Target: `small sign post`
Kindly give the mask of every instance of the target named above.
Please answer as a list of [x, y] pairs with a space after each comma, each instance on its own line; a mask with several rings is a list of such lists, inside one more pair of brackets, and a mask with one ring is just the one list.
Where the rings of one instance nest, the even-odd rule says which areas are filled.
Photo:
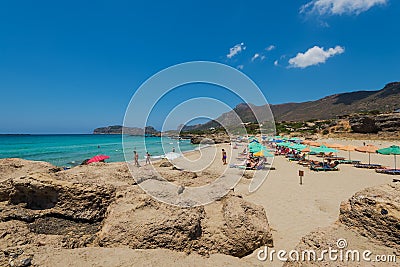
[[303, 170], [299, 170], [300, 185], [304, 184], [303, 183], [304, 170], [303, 172]]

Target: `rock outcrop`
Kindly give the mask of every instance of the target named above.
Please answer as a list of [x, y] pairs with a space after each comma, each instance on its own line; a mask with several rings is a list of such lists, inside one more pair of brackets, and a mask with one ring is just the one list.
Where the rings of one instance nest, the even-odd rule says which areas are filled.
[[204, 144], [202, 145], [209, 144], [214, 144], [227, 143], [231, 142], [229, 136], [224, 134], [208, 134], [204, 135], [195, 135], [190, 138], [192, 144]]
[[[393, 257], [397, 257], [397, 261], [400, 254], [400, 185], [396, 183], [369, 188], [362, 190], [351, 197], [348, 201], [341, 202], [339, 220], [331, 226], [323, 229], [319, 229], [302, 238], [300, 242], [295, 249], [297, 251], [316, 251], [316, 257], [320, 257], [323, 250], [342, 250], [344, 254], [344, 260], [330, 260], [326, 256], [324, 261], [313, 260], [311, 261], [289, 261], [284, 264], [285, 267], [292, 266], [367, 266], [372, 266], [375, 255], [385, 255], [385, 258], [392, 257], [391, 262], [387, 261], [381, 266], [398, 266], [398, 262], [393, 262]], [[369, 262], [362, 258], [362, 253], [366, 250], [371, 251], [372, 255], [368, 256], [373, 260]], [[352, 258], [355, 254], [345, 254], [349, 251], [358, 251], [360, 254], [360, 260], [356, 261]]]
[[374, 116], [357, 116], [353, 117], [349, 120], [352, 131], [356, 133], [377, 133], [381, 131], [384, 132], [396, 132], [400, 131], [400, 113], [393, 113], [391, 114], [385, 114]]
[[[195, 252], [206, 255], [216, 253], [221, 253], [241, 257], [246, 255], [263, 245], [273, 246], [272, 237], [264, 209], [259, 206], [249, 203], [237, 196], [231, 195], [211, 204], [212, 209], [202, 207], [190, 208], [184, 208], [172, 206], [158, 202], [139, 190], [131, 190], [126, 192], [124, 197], [117, 200], [110, 208], [97, 241], [99, 246], [106, 247], [119, 247], [124, 246], [136, 249], [146, 249], [165, 248], [187, 252]], [[215, 224], [216, 218], [219, 219], [216, 228]]]
[[[239, 196], [232, 193], [206, 206], [190, 208], [183, 208], [162, 203], [152, 198], [141, 189], [137, 183], [148, 183], [154, 180], [154, 175], [145, 171], [138, 172], [137, 182], [132, 177], [126, 163], [97, 163], [73, 168], [69, 170], [62, 170], [45, 163], [14, 159], [1, 159], [0, 164], [0, 233], [0, 266], [5, 266], [11, 262], [13, 266], [34, 260], [36, 253], [51, 249], [67, 249], [87, 247], [98, 247], [144, 249], [168, 249], [176, 251], [206, 255], [217, 253], [241, 257], [249, 254], [262, 245], [272, 246], [273, 241], [265, 211], [262, 207], [245, 201]], [[170, 175], [185, 175], [187, 182], [201, 183], [201, 178], [214, 179], [211, 174], [174, 171], [170, 170]]]
[[340, 208], [340, 212], [339, 221], [345, 225], [353, 229], [362, 235], [372, 239], [389, 247], [395, 248], [396, 250], [400, 251], [400, 185], [393, 184], [372, 188], [368, 188], [355, 194], [347, 202], [343, 202]]
[[355, 117], [350, 119], [350, 123], [352, 131], [356, 133], [376, 133], [380, 131], [381, 129], [376, 123], [374, 119], [369, 117]]

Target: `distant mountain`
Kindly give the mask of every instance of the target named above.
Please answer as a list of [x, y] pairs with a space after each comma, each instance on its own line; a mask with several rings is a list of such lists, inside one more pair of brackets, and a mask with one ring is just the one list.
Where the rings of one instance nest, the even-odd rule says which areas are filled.
[[119, 125], [115, 125], [113, 126], [109, 126], [105, 127], [97, 128], [93, 131], [93, 134], [121, 134], [124, 132], [125, 134], [141, 136], [146, 135], [158, 135], [161, 133], [155, 129], [151, 126], [148, 126], [144, 128], [146, 129], [135, 127], [126, 127]]
[[329, 119], [334, 118], [337, 116], [372, 111], [391, 112], [400, 107], [400, 82], [394, 82], [386, 85], [383, 89], [375, 91], [359, 91], [332, 95], [318, 100], [300, 103], [292, 103], [277, 105], [271, 105], [271, 109], [277, 121], [303, 121], [313, 119]]
[[[275, 121], [302, 121], [324, 119], [331, 119], [340, 116], [356, 113], [375, 111], [386, 112], [390, 112], [400, 108], [400, 82], [394, 82], [386, 85], [383, 89], [375, 91], [358, 91], [331, 95], [318, 100], [299, 103], [288, 103], [269, 106], [274, 116]], [[234, 125], [237, 121], [237, 114], [243, 122], [256, 122], [252, 109], [257, 114], [261, 114], [260, 118], [265, 118], [268, 110], [266, 106], [256, 106], [252, 104], [245, 104], [243, 103], [236, 106], [234, 110], [223, 114], [215, 120], [202, 124], [191, 126], [183, 126], [181, 131], [201, 130], [205, 130], [220, 124], [225, 125]]]

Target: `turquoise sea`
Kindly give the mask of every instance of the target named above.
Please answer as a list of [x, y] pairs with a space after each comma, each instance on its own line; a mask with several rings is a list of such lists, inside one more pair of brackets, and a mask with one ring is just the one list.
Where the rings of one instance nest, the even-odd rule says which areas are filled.
[[[88, 159], [96, 155], [103, 154], [111, 157], [106, 162], [119, 162], [125, 160], [123, 150], [122, 139], [122, 135], [107, 135], [77, 134], [71, 134], [69, 135], [0, 135], [0, 158], [19, 158], [40, 161], [45, 161], [57, 166], [64, 166], [69, 167], [79, 165], [83, 160]], [[145, 152], [148, 151], [154, 157], [158, 157], [170, 152], [174, 149], [178, 153], [196, 149], [198, 146], [190, 144], [190, 140], [178, 140], [165, 137], [152, 137], [130, 136], [124, 135], [124, 146], [127, 150], [128, 159], [132, 161], [133, 155], [133, 150], [137, 150], [140, 156], [140, 159], [144, 159]]]

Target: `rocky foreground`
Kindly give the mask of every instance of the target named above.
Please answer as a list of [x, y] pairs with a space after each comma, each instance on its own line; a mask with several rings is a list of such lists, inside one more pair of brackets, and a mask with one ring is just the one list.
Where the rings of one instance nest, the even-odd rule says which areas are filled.
[[[358, 250], [360, 253], [360, 261], [353, 261], [339, 260], [328, 262], [315, 261], [293, 262], [287, 262], [284, 267], [295, 266], [357, 266], [399, 266], [400, 256], [400, 183], [395, 183], [366, 189], [359, 192], [354, 195], [347, 201], [342, 202], [338, 221], [333, 225], [329, 227], [317, 230], [302, 238], [302, 239], [295, 249], [298, 251], [313, 250], [317, 252], [317, 256], [321, 254], [322, 250], [327, 250], [330, 248], [338, 250], [342, 249], [344, 255], [351, 250]], [[363, 261], [362, 254], [366, 250], [371, 251], [370, 262]], [[380, 256], [385, 254], [386, 262], [378, 262], [375, 258], [376, 255]], [[389, 262], [387, 255], [396, 256], [396, 262]]]
[[[69, 170], [63, 170], [43, 162], [36, 162], [17, 159], [2, 159], [0, 163], [0, 266], [54, 266], [52, 255], [72, 255], [75, 250], [77, 254], [86, 253], [102, 254], [99, 250], [104, 249], [104, 253], [121, 253], [119, 249], [167, 249], [174, 251], [209, 256], [213, 254], [223, 254], [238, 257], [244, 257], [263, 245], [273, 246], [272, 237], [265, 211], [262, 207], [245, 201], [240, 195], [230, 194], [207, 206], [192, 208], [182, 208], [164, 204], [153, 199], [142, 190], [131, 176], [126, 163], [98, 163], [85, 166], [79, 166]], [[191, 179], [200, 179], [208, 173], [195, 175], [188, 173]], [[162, 251], [167, 256], [169, 252]]]
[[[161, 203], [146, 194], [136, 183], [149, 182], [154, 176], [142, 169], [141, 177], [133, 179], [125, 163], [98, 163], [64, 170], [43, 162], [36, 162], [17, 159], [1, 159], [0, 167], [0, 266], [137, 266], [146, 265], [219, 266], [282, 266], [281, 262], [257, 261], [257, 251], [265, 246], [273, 247], [273, 239], [265, 211], [262, 207], [246, 201], [239, 195], [233, 192], [209, 205], [191, 208], [182, 208]], [[345, 239], [347, 243], [345, 249], [371, 250], [374, 255], [396, 255], [399, 261], [400, 249], [400, 184], [394, 183], [362, 190], [341, 205], [338, 221], [330, 227], [318, 229], [302, 238], [294, 249], [299, 251], [312, 249], [319, 252], [330, 247], [337, 248], [338, 239]], [[209, 170], [196, 173], [178, 170], [169, 164], [160, 161], [156, 166], [168, 181], [182, 183], [186, 186], [196, 186], [215, 179], [215, 174]], [[285, 266], [398, 266], [398, 263], [352, 262], [328, 261], [285, 262]], [[293, 217], [293, 227], [297, 226]]]

